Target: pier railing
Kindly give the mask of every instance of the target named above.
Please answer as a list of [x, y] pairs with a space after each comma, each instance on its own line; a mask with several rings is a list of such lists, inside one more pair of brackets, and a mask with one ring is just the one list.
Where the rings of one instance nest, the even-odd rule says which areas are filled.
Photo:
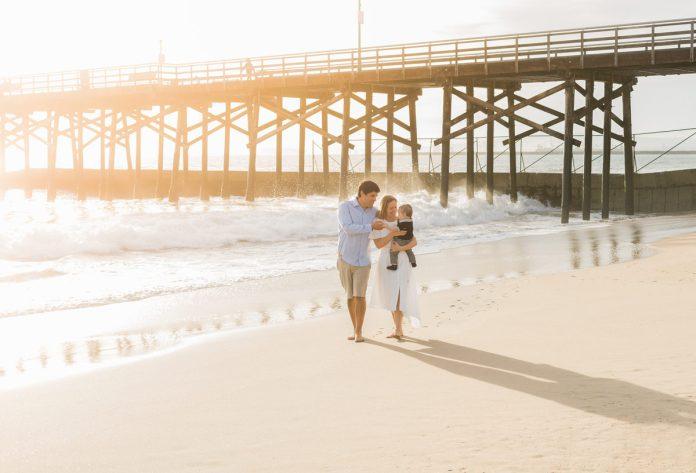
[[688, 48], [690, 60], [695, 61], [695, 36], [696, 18], [674, 20], [505, 35], [362, 48], [361, 50], [349, 49], [182, 64], [148, 64], [57, 72], [10, 77], [0, 81], [0, 94], [14, 95], [78, 91], [88, 89], [116, 88], [149, 85], [183, 86], [224, 82], [330, 74], [357, 74], [363, 71], [376, 71], [378, 76], [381, 71], [406, 70], [416, 68], [430, 70], [445, 66], [453, 68], [455, 74], [459, 66], [470, 64], [483, 64], [484, 73], [488, 73], [488, 65], [495, 62], [513, 62], [517, 68], [521, 60], [546, 59], [550, 70], [552, 58], [567, 56], [580, 56], [581, 67], [586, 56], [613, 54], [615, 67], [619, 65], [619, 55], [629, 52], [650, 52], [653, 64], [657, 50]]

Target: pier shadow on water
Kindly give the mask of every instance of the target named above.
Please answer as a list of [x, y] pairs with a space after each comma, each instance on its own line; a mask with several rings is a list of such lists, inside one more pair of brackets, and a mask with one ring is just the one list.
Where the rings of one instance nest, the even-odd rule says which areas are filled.
[[696, 429], [696, 402], [691, 401], [614, 378], [593, 377], [569, 370], [545, 364], [538, 364], [434, 339], [420, 339], [412, 337], [404, 337], [405, 341], [423, 345], [422, 349], [411, 349], [399, 344], [391, 344], [373, 340], [366, 340], [370, 344], [405, 355], [421, 362], [454, 374], [534, 396], [593, 414], [633, 424], [669, 424]]

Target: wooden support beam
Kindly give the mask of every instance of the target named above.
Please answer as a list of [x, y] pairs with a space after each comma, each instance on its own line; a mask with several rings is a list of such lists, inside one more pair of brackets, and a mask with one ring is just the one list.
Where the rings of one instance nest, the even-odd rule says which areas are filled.
[[350, 135], [364, 128], [367, 124], [367, 122], [371, 122], [373, 124], [383, 118], [388, 118], [388, 116], [405, 107], [409, 105], [409, 97], [405, 96], [393, 101], [391, 103], [379, 108], [372, 107], [372, 114], [367, 113], [358, 119], [351, 120], [352, 126], [349, 131]]
[[[467, 195], [469, 199], [473, 199], [475, 194], [474, 144], [474, 135], [473, 128], [471, 128], [466, 134], [466, 171], [467, 175], [466, 180]], [[467, 125], [472, 125], [474, 122], [474, 116], [476, 109], [473, 103], [466, 102], [466, 113]], [[473, 85], [466, 85], [466, 91], [467, 95], [474, 96], [474, 89]]]
[[[561, 140], [565, 140], [563, 134], [551, 129], [544, 124], [539, 124], [513, 113], [511, 117], [519, 122], [528, 126], [537, 131], [541, 131], [551, 136]], [[473, 98], [469, 98], [479, 107], [493, 112], [503, 110], [499, 108], [491, 105], [486, 102]], [[573, 139], [573, 145], [580, 146], [580, 140]]]
[[561, 209], [561, 223], [568, 223], [569, 219], [569, 215], [572, 199], [572, 175], [573, 147], [572, 142], [574, 119], [573, 121], [574, 103], [574, 94], [575, 90], [573, 85], [575, 81], [573, 77], [565, 82], [565, 122], [564, 133], [565, 137], [564, 144], [564, 154], [562, 184]]
[[[372, 171], [372, 128], [373, 120], [369, 119], [365, 121], [364, 134], [365, 137], [364, 142], [364, 150], [365, 160], [364, 167], [366, 180], [370, 178]], [[365, 115], [371, 117], [374, 115], [373, 99], [373, 93], [371, 89], [366, 92], [365, 105]]]
[[[508, 129], [508, 136], [510, 140], [509, 149], [509, 166], [510, 198], [512, 202], [517, 202], [517, 173], [516, 150], [516, 142], [514, 141], [515, 129], [515, 119], [510, 117]], [[514, 92], [512, 89], [508, 91], [508, 109], [512, 108], [514, 104]]]
[[631, 87], [624, 89], [622, 96], [623, 115], [624, 155], [625, 170], [624, 174], [625, 196], [625, 213], [628, 215], [634, 215], [634, 161], [632, 141], [631, 95]]
[[[231, 193], [229, 176], [230, 156], [230, 149], [231, 145], [230, 140], [231, 126], [231, 104], [228, 100], [225, 104], [224, 140], [223, 161], [222, 179], [220, 195], [224, 199], [228, 199]], [[247, 112], [249, 112], [248, 103], [247, 105]]]
[[351, 92], [350, 88], [346, 88], [342, 94], [343, 100], [343, 110], [342, 133], [341, 137], [342, 141], [339, 183], [339, 200], [344, 201], [347, 197], [347, 183], [348, 167], [350, 143], [349, 142], [350, 110], [350, 98]]
[[607, 219], [609, 216], [609, 202], [610, 180], [611, 141], [611, 124], [612, 100], [613, 94], [611, 80], [604, 83], [604, 120], [603, 124], [604, 128], [603, 143], [603, 162], [601, 188], [601, 211], [602, 219]]
[[[542, 104], [534, 103], [529, 105], [530, 106], [555, 116], [563, 121], [564, 119], [564, 113], [555, 110]], [[581, 118], [583, 114], [587, 112], [586, 108], [584, 107], [575, 111], [574, 116], [575, 124], [585, 127], [585, 121]], [[603, 128], [599, 126], [590, 125], [592, 130], [600, 134], [603, 134]], [[623, 141], [623, 136], [616, 133], [612, 133], [612, 139]], [[603, 107], [593, 105], [591, 111], [598, 108], [603, 111]], [[515, 100], [523, 100], [525, 99], [515, 94]], [[507, 140], [503, 142], [507, 145]], [[585, 87], [580, 89], [585, 90]], [[615, 116], [612, 112], [612, 117]]]
[[31, 170], [30, 153], [30, 134], [29, 130], [30, 126], [30, 114], [28, 111], [23, 117], [23, 125], [24, 159], [24, 194], [27, 199], [31, 198], [33, 189], [30, 179]]
[[419, 178], [419, 162], [418, 143], [417, 124], [416, 101], [416, 96], [411, 96], [409, 102], [409, 124], [411, 145], [410, 147], [411, 151], [412, 171], [414, 177]]
[[[408, 139], [392, 133], [392, 140], [398, 142], [406, 146], [411, 146], [410, 138]], [[388, 131], [374, 126], [372, 128], [373, 133], [377, 134], [386, 138], [388, 135]], [[420, 144], [418, 146], [420, 149]]]
[[106, 116], [106, 111], [101, 108], [100, 115], [100, 161], [99, 184], [99, 198], [103, 200], [107, 198], [107, 189], [106, 166], [106, 141], [107, 137]]
[[[327, 101], [303, 114], [299, 115], [294, 114], [283, 108], [277, 108], [271, 103], [265, 100], [260, 100], [263, 106], [282, 115], [284, 119], [290, 120], [282, 126], [280, 130], [284, 130], [302, 121], [306, 128], [321, 135], [323, 132], [321, 128], [308, 121], [307, 118], [327, 108], [341, 99], [341, 95], [338, 94]], [[257, 144], [277, 134], [279, 130], [274, 130], [258, 137]], [[337, 143], [342, 142], [340, 137], [329, 134], [327, 136], [331, 142]], [[354, 145], [350, 145], [350, 149], [354, 149]]]
[[[630, 86], [630, 84], [625, 84], [610, 93], [610, 95], [605, 97], [600, 100], [595, 100], [594, 104], [594, 108], [599, 108], [604, 107], [607, 102], [616, 98], [621, 95], [625, 87]], [[521, 133], [516, 136], [514, 140], [519, 140], [535, 134], [541, 130], [535, 128]], [[553, 126], [564, 121], [564, 116], [560, 116], [541, 124], [544, 127], [548, 127]], [[582, 116], [585, 112], [585, 108], [583, 107], [574, 111], [574, 116]], [[507, 139], [502, 142], [505, 145], [509, 144]]]
[[415, 95], [420, 96], [422, 93], [422, 88], [418, 86], [396, 85], [385, 85], [383, 84], [376, 83], [372, 84], [356, 84], [353, 92], [368, 92], [386, 94], [392, 92], [398, 95]]
[[[490, 121], [502, 119], [502, 117], [512, 117], [514, 112], [550, 96], [564, 89], [564, 84], [560, 84], [530, 98], [521, 100], [518, 104], [514, 104], [506, 109], [499, 109], [495, 114], [488, 114], [487, 118], [478, 121], [471, 125], [470, 126], [474, 129], [488, 124]], [[452, 133], [451, 138], [455, 138], [469, 131], [469, 125]], [[439, 145], [441, 141], [441, 138], [434, 142], [435, 145]], [[458, 96], [465, 96], [467, 95], [460, 92]], [[494, 103], [492, 100], [490, 104]]]
[[257, 128], [261, 105], [258, 93], [254, 97], [248, 99], [248, 111], [247, 115], [248, 119], [249, 143], [248, 142], [249, 155], [246, 190], [245, 195], [245, 200], [249, 202], [255, 199], [256, 164], [257, 140]]
[[453, 88], [451, 80], [446, 80], [443, 89], [443, 107], [442, 130], [442, 135], [444, 139], [442, 143], [441, 154], [441, 168], [440, 191], [440, 203], [445, 209], [448, 205], [449, 177], [450, 146], [451, 108]]
[[387, 105], [390, 111], [387, 113], [386, 146], [386, 169], [387, 187], [389, 190], [393, 176], [394, 152], [394, 124], [393, 115], [394, 95], [392, 91], [387, 94]]
[[[271, 98], [263, 97], [263, 105], [268, 108], [276, 114], [276, 118], [270, 119], [266, 123], [260, 124], [257, 130], [257, 134], [261, 139], [261, 132], [272, 128], [275, 130], [277, 127], [277, 107], [283, 108], [283, 106], [278, 104], [277, 100], [273, 102]], [[305, 98], [300, 97], [299, 100], [304, 100], [305, 102], [304, 110], [306, 114], [305, 118], [308, 118], [321, 110], [322, 102], [321, 100], [317, 100], [308, 104]], [[294, 119], [301, 115], [300, 108], [299, 105], [296, 110], [283, 109], [287, 112], [291, 114]], [[283, 131], [301, 122], [299, 121], [294, 121], [286, 127], [282, 129]], [[274, 132], [271, 136], [275, 134]], [[329, 97], [333, 98], [334, 96]]]
[[[297, 193], [298, 197], [303, 197], [305, 192], [304, 188], [305, 168], [305, 152], [306, 130], [302, 120], [299, 124], [299, 130], [300, 134], [299, 138], [298, 157], [298, 174]], [[300, 98], [300, 109], [299, 111], [300, 115], [305, 114], [307, 106], [306, 98]]]
[[[276, 113], [276, 128], [279, 132], [276, 134], [275, 179], [275, 190], [276, 194], [280, 193], [282, 183], [283, 165], [282, 159], [283, 155], [283, 133], [281, 129], [283, 124], [283, 119], [280, 113]], [[279, 109], [283, 109], [283, 96], [277, 96], [277, 105]]]
[[327, 194], [329, 189], [329, 145], [327, 136], [328, 132], [328, 114], [326, 109], [324, 109], [321, 114], [322, 128], [323, 132], [321, 136], [322, 160], [322, 166], [323, 188], [324, 193]]
[[[495, 110], [489, 106], [486, 110], [489, 120], [486, 126], [486, 198], [488, 203], [493, 205], [494, 187], [494, 125], [495, 123], [493, 119]], [[489, 85], [487, 89], [487, 97], [488, 101], [487, 105], [492, 105], [494, 101], [495, 90], [493, 85]], [[515, 114], [511, 115], [511, 119], [515, 119]]]
[[160, 198], [164, 197], [164, 180], [163, 173], [164, 151], [165, 129], [165, 122], [164, 105], [159, 105], [158, 131], [158, 144], [157, 167], [156, 196]]
[[590, 220], [592, 197], [592, 185], [591, 181], [592, 175], [592, 157], [593, 123], [594, 78], [588, 78], [586, 81], [586, 86], [584, 90], [585, 100], [584, 154], [583, 177], [582, 214], [583, 220]]
[[185, 125], [185, 107], [179, 107], [177, 114], [177, 129], [175, 145], [170, 178], [170, 183], [168, 199], [169, 203], [179, 203], [179, 173], [182, 150], [183, 136]]
[[208, 105], [207, 103], [204, 110], [203, 110], [201, 122], [201, 175], [199, 191], [200, 199], [203, 201], [209, 201], [210, 197], [208, 177], [208, 143], [209, 133], [208, 129], [209, 125], [209, 120]]

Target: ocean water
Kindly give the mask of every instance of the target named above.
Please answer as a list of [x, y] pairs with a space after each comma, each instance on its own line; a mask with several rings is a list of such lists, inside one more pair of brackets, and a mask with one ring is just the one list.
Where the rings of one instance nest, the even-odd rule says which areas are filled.
[[[259, 199], [252, 204], [236, 198], [206, 202], [183, 198], [178, 206], [159, 200], [76, 201], [70, 196], [61, 196], [51, 204], [38, 191], [27, 201], [21, 191], [9, 191], [0, 203], [0, 390], [163, 353], [213, 334], [306, 320], [343, 309], [344, 299], [334, 271], [321, 271], [335, 267], [337, 231], [337, 198], [314, 196], [303, 199]], [[650, 255], [649, 243], [666, 236], [696, 230], [696, 214], [656, 217], [614, 215], [610, 221], [601, 221], [595, 213], [589, 223], [572, 214], [570, 225], [560, 225], [560, 211], [524, 197], [514, 204], [506, 195], [497, 195], [490, 206], [482, 193], [469, 200], [461, 189], [452, 191], [449, 209], [440, 208], [438, 196], [422, 192], [395, 195], [414, 207], [415, 232], [420, 242], [415, 252], [423, 257], [417, 274], [420, 294], [508, 278], [615, 263]]]
[[[235, 197], [229, 200], [214, 199], [209, 203], [183, 199], [177, 207], [160, 200], [102, 202], [97, 200], [79, 202], [67, 197], [48, 204], [39, 192], [27, 201], [19, 192], [10, 191], [0, 205], [0, 318], [138, 300], [154, 296], [206, 288], [230, 286], [238, 282], [331, 268], [336, 264], [337, 200], [333, 197], [312, 196], [305, 199], [259, 199], [251, 204]], [[488, 205], [481, 194], [470, 201], [462, 191], [454, 190], [449, 209], [441, 209], [437, 196], [423, 192], [397, 195], [399, 200], [413, 205], [416, 234], [421, 242], [416, 253], [427, 253], [468, 244], [519, 235], [560, 231], [558, 210], [524, 197], [514, 204], [506, 195], [495, 196], [494, 205]]]

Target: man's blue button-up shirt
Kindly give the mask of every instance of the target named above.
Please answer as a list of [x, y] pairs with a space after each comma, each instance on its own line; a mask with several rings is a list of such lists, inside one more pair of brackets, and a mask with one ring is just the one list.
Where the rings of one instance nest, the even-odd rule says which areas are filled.
[[369, 236], [372, 230], [372, 223], [376, 216], [377, 210], [373, 207], [366, 209], [362, 208], [356, 198], [340, 203], [338, 210], [339, 232], [338, 252], [341, 258], [347, 263], [354, 266], [370, 266], [369, 242], [370, 242]]

